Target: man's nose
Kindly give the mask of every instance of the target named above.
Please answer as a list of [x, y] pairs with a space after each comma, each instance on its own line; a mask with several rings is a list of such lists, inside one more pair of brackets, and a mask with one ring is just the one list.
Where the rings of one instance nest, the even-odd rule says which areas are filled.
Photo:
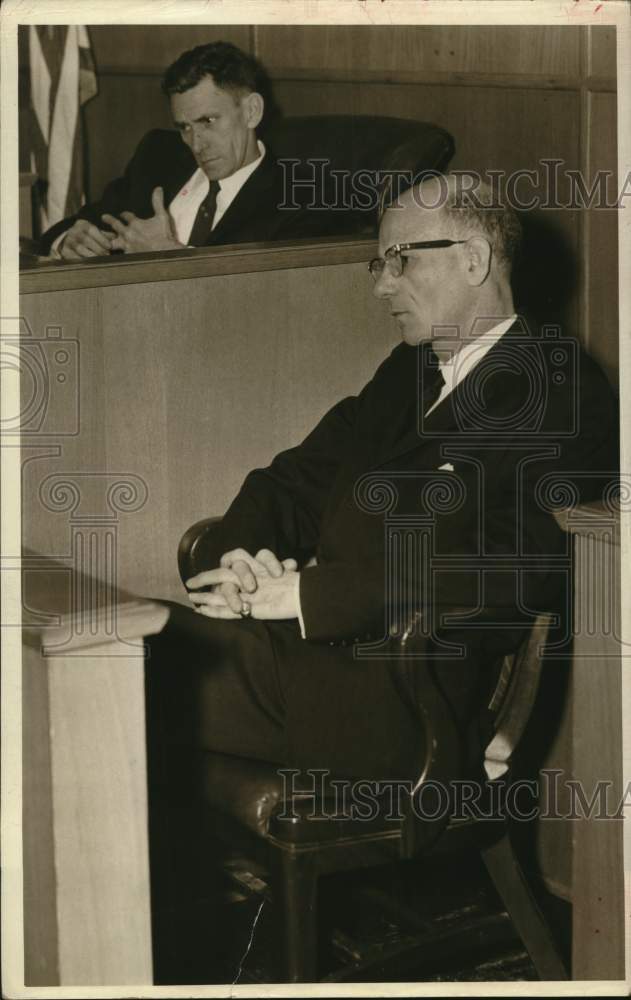
[[387, 267], [384, 267], [374, 283], [373, 292], [374, 296], [380, 299], [390, 297], [395, 290], [396, 280], [392, 275]]
[[191, 131], [190, 143], [190, 147], [193, 153], [197, 153], [201, 151], [203, 147], [203, 141], [201, 133], [195, 127]]

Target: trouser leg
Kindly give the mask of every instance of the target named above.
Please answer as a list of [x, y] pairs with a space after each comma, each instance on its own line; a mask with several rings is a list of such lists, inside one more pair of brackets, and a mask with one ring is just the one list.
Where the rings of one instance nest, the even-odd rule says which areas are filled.
[[162, 720], [162, 735], [165, 743], [185, 749], [212, 751], [281, 763], [286, 757], [284, 730], [285, 706], [270, 634], [264, 624], [251, 621], [239, 622], [209, 619], [186, 610], [175, 612], [173, 621], [150, 645], [151, 654], [147, 669], [148, 684], [153, 685]]
[[418, 718], [398, 690], [386, 661], [357, 661], [352, 648], [307, 642], [301, 638], [296, 622], [216, 621], [184, 609], [176, 609], [169, 625], [152, 645], [153, 658], [148, 663], [148, 675], [161, 690], [164, 741], [181, 746], [269, 761], [301, 769], [324, 768], [337, 775], [371, 779], [412, 777], [420, 738]]

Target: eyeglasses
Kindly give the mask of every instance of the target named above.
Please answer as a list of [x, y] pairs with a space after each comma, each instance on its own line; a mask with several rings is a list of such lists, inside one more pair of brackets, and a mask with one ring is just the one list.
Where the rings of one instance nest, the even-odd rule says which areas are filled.
[[407, 258], [403, 256], [403, 251], [418, 249], [433, 249], [444, 248], [468, 242], [467, 240], [438, 239], [416, 242], [395, 244], [386, 250], [384, 257], [377, 257], [371, 260], [367, 268], [376, 282], [387, 268], [392, 277], [397, 278], [403, 274], [404, 262]]

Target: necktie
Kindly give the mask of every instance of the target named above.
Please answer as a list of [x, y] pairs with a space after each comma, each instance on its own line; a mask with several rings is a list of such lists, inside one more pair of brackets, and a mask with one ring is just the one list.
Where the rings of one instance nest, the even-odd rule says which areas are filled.
[[421, 403], [423, 413], [427, 414], [438, 398], [445, 382], [442, 372], [438, 364], [438, 360], [435, 354], [429, 345], [423, 345], [423, 356], [422, 381], [420, 389], [422, 394]]
[[212, 230], [212, 225], [216, 209], [217, 195], [220, 189], [219, 183], [215, 180], [210, 182], [209, 192], [202, 202], [198, 210], [189, 239], [189, 244], [193, 246], [205, 246]]
[[[403, 385], [400, 397], [391, 401], [390, 410], [386, 424], [380, 431], [384, 451], [401, 449], [401, 442], [409, 442], [412, 435], [412, 447], [422, 429], [424, 417], [437, 399], [444, 384], [444, 379], [438, 364], [438, 360], [429, 343], [424, 343], [421, 347], [420, 369], [410, 373], [409, 380]], [[412, 362], [416, 370], [416, 358]]]

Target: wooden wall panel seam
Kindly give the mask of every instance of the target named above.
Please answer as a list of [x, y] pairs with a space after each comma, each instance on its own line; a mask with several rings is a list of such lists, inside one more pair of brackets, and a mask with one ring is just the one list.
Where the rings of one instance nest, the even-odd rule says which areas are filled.
[[[589, 351], [589, 289], [590, 269], [589, 228], [589, 212], [583, 211], [578, 214], [578, 235], [579, 245], [582, 249], [578, 256], [581, 262], [581, 279], [578, 290], [578, 312], [583, 330], [580, 336]], [[579, 96], [579, 164], [584, 178], [589, 177], [590, 157], [590, 98], [586, 90], [581, 88]], [[591, 64], [590, 54], [591, 42], [591, 34], [589, 31], [582, 34], [579, 52], [583, 74], [587, 73]]]
[[[558, 76], [535, 74], [509, 74], [427, 71], [397, 71], [391, 72], [363, 70], [324, 70], [277, 67], [269, 71], [272, 82], [328, 82], [418, 85], [467, 86], [496, 87], [510, 89], [577, 90], [584, 86], [590, 89], [616, 91], [617, 84], [615, 76]], [[122, 66], [99, 66], [99, 76], [127, 76], [157, 78], [163, 75], [164, 67], [122, 65]]]
[[426, 71], [412, 72], [346, 71], [288, 70], [276, 69], [270, 74], [273, 82], [327, 82], [411, 85], [436, 85], [450, 87], [484, 87], [506, 89], [522, 89], [575, 91], [583, 88], [616, 92], [617, 84], [615, 76], [543, 76], [536, 74], [497, 74]]

